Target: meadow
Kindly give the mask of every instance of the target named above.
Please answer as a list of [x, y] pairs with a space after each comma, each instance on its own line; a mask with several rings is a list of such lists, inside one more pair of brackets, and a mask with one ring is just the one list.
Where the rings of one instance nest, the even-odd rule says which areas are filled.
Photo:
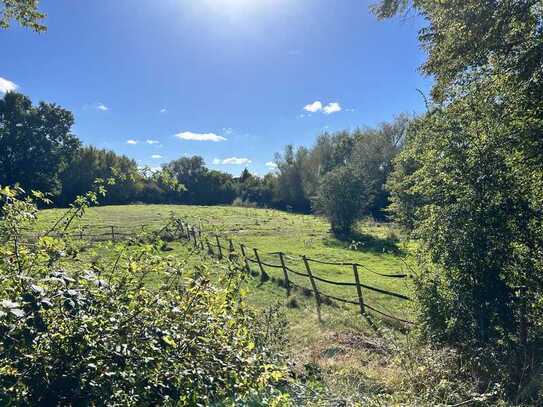
[[[339, 240], [331, 234], [328, 222], [318, 216], [289, 213], [276, 210], [222, 206], [153, 205], [96, 206], [88, 209], [83, 219], [71, 227], [75, 230], [84, 230], [86, 234], [99, 233], [110, 234], [110, 226], [114, 226], [117, 234], [157, 230], [163, 227], [174, 216], [200, 228], [214, 243], [213, 236], [220, 236], [222, 245], [228, 246], [227, 239], [231, 239], [239, 253], [239, 244], [245, 244], [250, 256], [254, 257], [253, 249], [257, 248], [261, 260], [270, 264], [280, 264], [277, 252], [286, 253], [285, 261], [294, 271], [305, 272], [305, 265], [300, 256], [331, 262], [355, 262], [360, 264], [360, 280], [364, 284], [408, 296], [411, 292], [409, 278], [401, 279], [383, 277], [376, 273], [396, 275], [409, 272], [404, 259], [412, 246], [400, 240], [400, 235], [393, 225], [368, 221], [360, 222], [351, 238], [345, 241]], [[363, 289], [365, 303], [403, 319], [410, 319], [411, 310], [409, 302], [383, 294]], [[311, 262], [311, 269], [316, 276], [339, 282], [354, 282], [353, 271], [350, 266], [327, 265]], [[318, 288], [322, 293], [355, 301], [357, 297], [356, 288], [347, 286], [337, 286], [321, 283]], [[38, 228], [43, 230], [51, 226], [62, 213], [62, 209], [41, 210]], [[289, 273], [290, 281], [300, 287], [311, 289], [309, 279]], [[281, 269], [264, 268], [273, 281], [279, 281], [284, 277]], [[272, 289], [273, 282], [259, 284], [259, 291], [266, 292]], [[253, 271], [259, 272], [257, 264], [252, 264]], [[182, 250], [175, 242], [170, 247]], [[304, 298], [299, 292], [296, 301]], [[346, 306], [356, 312], [356, 306]], [[265, 295], [263, 303], [268, 302]]]
[[[330, 233], [329, 223], [323, 218], [274, 210], [221, 206], [151, 205], [89, 207], [81, 220], [71, 226], [76, 237], [81, 229], [86, 234], [108, 234], [112, 224], [116, 227], [116, 233], [135, 232], [158, 230], [168, 223], [173, 215], [201, 228], [207, 236], [220, 235], [222, 244], [227, 245], [226, 237], [231, 238], [239, 253], [239, 242], [251, 249], [257, 247], [262, 260], [275, 264], [279, 263], [278, 256], [270, 253], [281, 251], [288, 255], [287, 262], [292, 269], [303, 271], [304, 264], [299, 256], [337, 262], [356, 262], [368, 267], [360, 270], [363, 283], [411, 296], [410, 279], [384, 278], [369, 271], [397, 274], [407, 272], [404, 259], [413, 248], [413, 243], [405, 242], [394, 225], [362, 220], [357, 226], [352, 240], [340, 241]], [[288, 336], [284, 343], [284, 350], [288, 355], [292, 370], [310, 384], [311, 394], [300, 395], [301, 399], [324, 401], [345, 400], [350, 403], [360, 401], [359, 396], [393, 392], [405, 374], [395, 362], [384, 362], [383, 351], [390, 352], [391, 342], [405, 343], [407, 333], [404, 326], [370, 313], [368, 319], [361, 317], [358, 306], [338, 303], [321, 306], [321, 319], [317, 315], [314, 298], [297, 289], [287, 298], [285, 288], [276, 282], [283, 276], [280, 269], [265, 268], [272, 279], [262, 283], [257, 275], [246, 277], [244, 294], [248, 303], [262, 311], [283, 313], [288, 324]], [[207, 255], [206, 251], [197, 251], [186, 240], [169, 241], [164, 255], [184, 260], [186, 270], [192, 273], [203, 269], [217, 280], [228, 272], [230, 264]], [[413, 319], [412, 303], [364, 290], [365, 301], [401, 318]], [[334, 266], [311, 263], [314, 274], [336, 281], [353, 282], [353, 272], [349, 266]], [[119, 244], [105, 243], [83, 253], [82, 259], [114, 264], [116, 255], [120, 253]], [[38, 230], [47, 230], [62, 214], [65, 209], [46, 209], [39, 212]], [[356, 299], [355, 287], [320, 285], [319, 290], [332, 295]], [[296, 284], [310, 288], [309, 280], [290, 275]], [[253, 271], [258, 271], [257, 264], [251, 264]], [[307, 392], [305, 384], [300, 391]]]

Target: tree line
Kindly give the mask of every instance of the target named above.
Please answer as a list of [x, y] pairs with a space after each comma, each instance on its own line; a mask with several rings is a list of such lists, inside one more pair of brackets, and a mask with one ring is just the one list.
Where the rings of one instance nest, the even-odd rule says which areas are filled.
[[286, 146], [283, 153], [276, 155], [277, 170], [260, 177], [246, 169], [238, 176], [208, 168], [201, 156], [182, 157], [165, 164], [158, 170], [139, 168], [134, 160], [107, 150], [85, 145], [70, 131], [75, 121], [72, 113], [56, 104], [43, 102], [34, 106], [28, 97], [19, 93], [9, 92], [0, 100], [0, 179], [0, 185], [19, 185], [26, 191], [37, 190], [49, 193], [56, 206], [68, 206], [75, 198], [91, 189], [96, 179], [116, 178], [102, 204], [147, 203], [214, 204], [230, 204], [278, 208], [308, 213], [312, 211], [321, 212], [330, 218], [334, 231], [347, 234], [359, 216], [370, 215], [384, 220], [389, 195], [385, 183], [391, 171], [391, 162], [400, 149], [409, 120], [405, 115], [398, 116], [393, 122], [383, 124], [375, 129], [369, 128], [321, 134], [311, 148]]

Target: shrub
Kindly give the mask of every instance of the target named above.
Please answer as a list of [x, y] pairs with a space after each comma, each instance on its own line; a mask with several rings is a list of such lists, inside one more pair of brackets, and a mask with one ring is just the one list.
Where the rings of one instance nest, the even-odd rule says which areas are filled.
[[346, 166], [342, 166], [331, 171], [324, 176], [320, 184], [317, 196], [314, 201], [317, 210], [326, 216], [331, 223], [332, 231], [338, 235], [343, 236], [350, 234], [353, 225], [360, 216], [367, 204], [365, 198], [364, 186], [362, 180], [354, 175], [353, 170]]
[[266, 390], [270, 383], [281, 379], [283, 372], [271, 355], [278, 353], [271, 346], [269, 330], [260, 325], [274, 323], [267, 320], [263, 322], [245, 306], [236, 289], [239, 282], [232, 272], [224, 275], [228, 282], [223, 289], [212, 285], [204, 270], [198, 270], [197, 278], [184, 273], [184, 263], [160, 254], [161, 240], [157, 239], [148, 243], [115, 246], [109, 267], [96, 262], [89, 268], [77, 265], [84, 263], [66, 259], [66, 250], [71, 244], [68, 239], [42, 236], [34, 246], [21, 243], [21, 228], [34, 221], [37, 213], [31, 200], [21, 201], [8, 192], [0, 222], [1, 240], [5, 242], [0, 249], [0, 405], [57, 405], [61, 404], [102, 405], [152, 405], [168, 403], [180, 405], [208, 404], [227, 399], [237, 402], [250, 394]]

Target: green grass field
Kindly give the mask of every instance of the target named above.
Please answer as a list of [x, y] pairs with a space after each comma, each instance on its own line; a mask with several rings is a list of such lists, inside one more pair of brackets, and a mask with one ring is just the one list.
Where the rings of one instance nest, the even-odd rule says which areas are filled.
[[[144, 224], [147, 231], [159, 229], [169, 222], [172, 213], [191, 224], [198, 226], [209, 236], [220, 235], [224, 246], [227, 238], [232, 238], [239, 253], [239, 243], [258, 248], [261, 257], [267, 262], [279, 264], [278, 256], [269, 254], [281, 250], [297, 260], [287, 259], [288, 267], [304, 272], [304, 264], [299, 257], [303, 254], [311, 258], [340, 262], [357, 262], [374, 271], [392, 274], [406, 272], [402, 259], [413, 247], [399, 238], [400, 234], [393, 225], [370, 222], [360, 222], [355, 235], [356, 249], [349, 242], [339, 241], [329, 232], [329, 225], [324, 219], [310, 215], [293, 214], [274, 210], [215, 206], [151, 205], [129, 205], [90, 208], [83, 218], [73, 225], [74, 232], [84, 227], [86, 233], [108, 233], [110, 224], [118, 227], [118, 231], [139, 231]], [[298, 290], [287, 298], [285, 289], [272, 280], [262, 283], [258, 277], [247, 277], [245, 284], [247, 301], [264, 312], [277, 303], [288, 320], [288, 336], [285, 340], [285, 350], [295, 372], [305, 375], [309, 366], [317, 367], [319, 373], [316, 386], [322, 386], [320, 393], [326, 400], [339, 399], [357, 402], [361, 394], [393, 392], [405, 373], [395, 365], [384, 361], [383, 355], [373, 349], [388, 335], [403, 341], [403, 330], [396, 330], [399, 325], [372, 315], [372, 324], [360, 316], [358, 307], [354, 305], [322, 305], [320, 321], [317, 316], [315, 299]], [[212, 278], [228, 272], [228, 262], [215, 259], [200, 251], [196, 251], [184, 240], [168, 242], [169, 250], [163, 254], [181, 259], [189, 273], [206, 267]], [[405, 319], [412, 319], [411, 303], [363, 289], [363, 294], [366, 302]], [[104, 265], [114, 265], [117, 254], [131, 248], [105, 242], [82, 253], [82, 259], [66, 259], [66, 267], [73, 261], [93, 262], [97, 260]], [[410, 279], [385, 278], [360, 268], [362, 283], [407, 295], [411, 294]], [[348, 266], [331, 266], [311, 263], [314, 274], [335, 281], [353, 281], [353, 270]], [[344, 298], [357, 299], [355, 287], [331, 286], [318, 283], [320, 291]], [[52, 225], [63, 213], [62, 209], [40, 210], [37, 228], [43, 230]], [[296, 284], [310, 288], [307, 278], [290, 277]], [[282, 270], [266, 268], [266, 272], [277, 279], [282, 277]], [[254, 271], [258, 271], [257, 264], [250, 264]]]
[[[410, 249], [409, 245], [400, 243], [399, 235], [392, 225], [367, 222], [359, 224], [353, 241], [339, 241], [329, 232], [329, 225], [324, 219], [311, 215], [293, 214], [275, 210], [217, 206], [149, 205], [127, 205], [90, 208], [80, 222], [75, 224], [73, 228], [85, 227], [87, 233], [108, 233], [109, 229], [105, 226], [115, 225], [117, 231], [140, 230], [143, 224], [146, 230], [159, 229], [168, 222], [172, 214], [185, 220], [189, 223], [198, 226], [211, 237], [217, 234], [222, 237], [222, 245], [227, 246], [227, 238], [232, 239], [238, 251], [240, 242], [249, 247], [249, 254], [254, 257], [253, 248], [257, 248], [263, 261], [273, 264], [280, 264], [278, 256], [270, 253], [281, 251], [288, 255], [287, 265], [296, 271], [305, 272], [305, 266], [300, 256], [334, 262], [355, 262], [364, 265], [360, 269], [361, 283], [410, 296], [409, 279], [386, 278], [373, 273], [399, 274], [407, 271], [401, 259]], [[365, 289], [363, 293], [364, 299], [370, 305], [404, 319], [410, 318], [409, 302]], [[349, 266], [326, 265], [310, 262], [314, 275], [334, 281], [354, 282], [353, 269]], [[323, 293], [351, 300], [358, 299], [355, 287], [337, 286], [317, 282], [318, 288]], [[39, 226], [42, 230], [52, 224], [62, 213], [62, 209], [41, 210]], [[270, 290], [276, 291], [270, 282], [258, 286], [255, 296], [266, 301]], [[289, 277], [292, 282], [301, 287], [312, 288], [309, 279], [291, 273]], [[266, 272], [276, 280], [283, 278], [282, 269], [266, 268]], [[258, 265], [252, 264], [253, 271], [258, 271]], [[355, 305], [346, 307], [356, 312]], [[286, 290], [280, 289], [284, 298]]]

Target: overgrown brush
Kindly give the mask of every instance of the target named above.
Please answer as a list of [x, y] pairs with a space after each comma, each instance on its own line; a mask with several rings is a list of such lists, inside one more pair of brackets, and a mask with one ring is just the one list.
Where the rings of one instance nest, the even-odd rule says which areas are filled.
[[[110, 266], [106, 267], [97, 262], [84, 268], [76, 252], [71, 252], [72, 260], [66, 262], [66, 247], [73, 247], [67, 238], [42, 236], [35, 245], [22, 242], [22, 229], [36, 221], [37, 211], [32, 198], [18, 199], [16, 191], [4, 188], [2, 192], [3, 204], [0, 222], [0, 350], [0, 405], [154, 405], [158, 404], [203, 405], [218, 403], [237, 403], [256, 394], [272, 394], [270, 385], [283, 379], [282, 361], [272, 338], [282, 332], [270, 332], [269, 326], [280, 327], [273, 317], [259, 318], [247, 307], [239, 295], [239, 277], [229, 272], [221, 289], [212, 284], [202, 269], [195, 277], [184, 268], [184, 262], [160, 254], [161, 241], [158, 237], [144, 243], [134, 240], [130, 246], [118, 246]], [[65, 230], [72, 220], [83, 215], [86, 206], [97, 198], [91, 193], [72, 207], [69, 215], [56, 225]], [[155, 284], [146, 284], [152, 278]]]

